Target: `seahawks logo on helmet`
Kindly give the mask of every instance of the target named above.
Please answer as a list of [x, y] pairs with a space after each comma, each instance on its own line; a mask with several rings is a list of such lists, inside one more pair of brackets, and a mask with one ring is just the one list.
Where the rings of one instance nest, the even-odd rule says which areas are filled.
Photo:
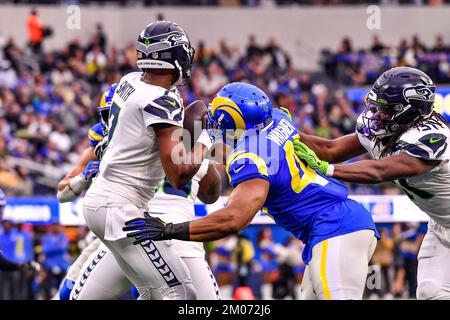
[[416, 86], [414, 87], [409, 87], [404, 89], [403, 94], [405, 99], [409, 102], [410, 99], [413, 99], [427, 101], [433, 101], [434, 99], [434, 95], [432, 91], [428, 88], [424, 86]]
[[166, 41], [170, 43], [172, 47], [173, 46], [180, 45], [180, 44], [184, 45], [188, 45], [189, 43], [189, 41], [186, 35], [185, 34], [177, 33], [172, 33], [174, 34], [170, 34], [164, 41]]

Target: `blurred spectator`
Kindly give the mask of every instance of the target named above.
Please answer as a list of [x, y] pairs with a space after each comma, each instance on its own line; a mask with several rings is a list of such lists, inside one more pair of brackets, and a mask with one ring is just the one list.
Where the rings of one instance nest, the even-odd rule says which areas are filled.
[[304, 266], [301, 256], [303, 250], [303, 246], [299, 240], [294, 237], [290, 237], [281, 245], [277, 245], [276, 250], [279, 264], [278, 269], [279, 277], [273, 282], [273, 293], [272, 297], [275, 299], [285, 299], [289, 297], [294, 300], [298, 298], [297, 294], [296, 285], [301, 283], [303, 278]]
[[239, 234], [237, 237], [237, 243], [232, 253], [233, 259], [236, 263], [237, 280], [235, 284], [236, 287], [245, 287], [250, 285], [249, 281], [251, 276], [252, 268], [251, 263], [255, 253], [253, 245], [245, 235]]
[[425, 228], [421, 225], [410, 223], [399, 224], [398, 223], [393, 226], [394, 254], [394, 267], [396, 272], [395, 277], [394, 289], [393, 291], [395, 296], [399, 297], [405, 295], [410, 298], [416, 298], [417, 280], [417, 254], [426, 232]]
[[378, 240], [376, 248], [374, 253], [372, 257], [371, 264], [378, 266], [381, 273], [381, 288], [376, 288], [373, 293], [380, 297], [384, 297], [384, 299], [390, 299], [392, 295], [391, 294], [392, 286], [391, 281], [390, 269], [393, 263], [393, 256], [394, 242], [392, 238], [389, 233], [389, 231], [386, 227], [382, 227], [380, 231], [381, 239]]
[[42, 44], [44, 37], [43, 30], [43, 26], [41, 21], [36, 10], [34, 9], [31, 11], [27, 21], [28, 39], [31, 50], [36, 54], [41, 54], [42, 50]]
[[385, 48], [384, 44], [381, 41], [378, 35], [374, 35], [372, 39], [371, 52], [377, 54], [381, 54], [382, 52]]
[[[23, 229], [23, 225], [19, 224], [17, 226], [13, 226], [10, 221], [6, 220], [2, 222], [3, 232], [0, 236], [0, 250], [3, 251], [5, 258], [15, 263], [22, 264], [31, 261], [34, 257], [34, 246], [32, 237], [30, 233]], [[18, 271], [8, 272], [3, 272], [0, 276], [2, 286], [0, 286], [0, 300], [15, 299], [29, 299], [32, 297], [31, 292], [31, 278], [32, 274], [23, 269]]]
[[62, 231], [61, 226], [53, 223], [49, 228], [49, 233], [45, 234], [42, 241], [43, 266], [47, 273], [43, 285], [45, 293], [45, 299], [50, 299], [56, 292], [58, 286], [64, 277], [69, 264], [67, 256], [69, 245], [69, 241], [66, 235]]
[[416, 298], [417, 280], [417, 264], [418, 266], [417, 255], [419, 250], [426, 231], [419, 229], [419, 226], [411, 223], [406, 223], [403, 227], [402, 233], [400, 235], [402, 242], [400, 246], [400, 249], [402, 253], [405, 273], [405, 282], [408, 288], [408, 298]]

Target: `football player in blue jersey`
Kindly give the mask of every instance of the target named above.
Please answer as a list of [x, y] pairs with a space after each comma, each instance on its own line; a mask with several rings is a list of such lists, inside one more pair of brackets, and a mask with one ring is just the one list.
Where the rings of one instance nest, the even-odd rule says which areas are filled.
[[[97, 175], [99, 168], [99, 161], [98, 156], [94, 152], [97, 145], [102, 142], [107, 133], [108, 126], [107, 122], [112, 101], [112, 98], [117, 87], [117, 83], [114, 83], [106, 89], [101, 98], [99, 106], [97, 109], [98, 118], [98, 122], [90, 128], [88, 132], [89, 146], [82, 154], [79, 161], [71, 171], [59, 182], [58, 187], [57, 197], [60, 203], [70, 202], [76, 199], [82, 192], [88, 188], [93, 178]], [[92, 253], [96, 251], [100, 245], [100, 241], [94, 240], [83, 250], [81, 254], [69, 269], [66, 276], [61, 285], [58, 295], [52, 299], [68, 300], [71, 291], [81, 269], [84, 263]], [[94, 239], [93, 235], [91, 238]]]
[[212, 102], [208, 114], [208, 122], [222, 133], [222, 137], [226, 143], [234, 147], [234, 151], [227, 159], [227, 172], [230, 182], [234, 189], [230, 196], [226, 207], [200, 219], [178, 223], [167, 223], [146, 213], [145, 218], [138, 218], [127, 221], [123, 230], [128, 232], [127, 236], [135, 238], [135, 244], [153, 240], [176, 239], [192, 241], [212, 241], [237, 233], [248, 225], [260, 209], [274, 219], [276, 223], [292, 233], [305, 244], [303, 259], [307, 265], [302, 285], [300, 299], [362, 299], [369, 263], [379, 237], [370, 213], [360, 204], [348, 198], [348, 191], [345, 186], [311, 169], [295, 155], [293, 141], [299, 133], [286, 113], [278, 109], [273, 109], [270, 101], [265, 93], [253, 85], [238, 82], [229, 84], [222, 88]]
[[113, 96], [118, 84], [114, 83], [106, 89], [102, 96], [99, 107], [97, 109], [99, 122], [94, 125], [90, 128], [88, 133], [89, 143], [90, 146], [83, 152], [78, 162], [72, 169], [58, 184], [57, 199], [62, 203], [72, 201], [78, 197], [82, 191], [86, 190], [89, 185], [98, 172], [99, 168], [99, 161], [98, 157], [95, 153], [95, 148], [103, 139], [107, 134], [108, 127], [107, 122], [112, 101]]

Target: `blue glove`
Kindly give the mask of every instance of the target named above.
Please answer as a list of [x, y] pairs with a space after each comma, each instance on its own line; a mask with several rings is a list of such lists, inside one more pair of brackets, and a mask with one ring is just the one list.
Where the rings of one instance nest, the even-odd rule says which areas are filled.
[[85, 169], [82, 174], [81, 174], [86, 181], [90, 181], [91, 180], [98, 174], [99, 170], [100, 161], [96, 160], [98, 161], [90, 161], [87, 165]]
[[65, 279], [61, 288], [59, 292], [59, 296], [60, 300], [69, 300], [70, 298], [70, 294], [74, 286], [75, 282], [71, 280], [67, 279]]

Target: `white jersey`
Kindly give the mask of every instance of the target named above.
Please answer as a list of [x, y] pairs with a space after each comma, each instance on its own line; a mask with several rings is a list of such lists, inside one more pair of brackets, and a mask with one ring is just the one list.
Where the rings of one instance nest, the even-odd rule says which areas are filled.
[[156, 141], [156, 136], [152, 125], [159, 124], [168, 124], [183, 127], [184, 109], [182, 101], [176, 91], [170, 91], [163, 88], [145, 83], [142, 79], [142, 72], [133, 72], [122, 78], [114, 94], [110, 114], [108, 136], [108, 145], [101, 161], [99, 175], [86, 195], [102, 194], [106, 199], [107, 205], [122, 205], [133, 204], [140, 208], [147, 209], [147, 203], [152, 198], [159, 182], [165, 177]]
[[[154, 196], [149, 203], [149, 211], [152, 216], [156, 216], [166, 222], [179, 223], [195, 219], [195, 210], [194, 205], [198, 194], [200, 181], [207, 173], [209, 164], [209, 160], [205, 159], [194, 177], [184, 188], [176, 189], [168, 182], [167, 177], [162, 180]], [[202, 242], [189, 242], [176, 240], [167, 241], [172, 244], [176, 252], [182, 257], [204, 257], [205, 253]]]
[[164, 215], [161, 219], [176, 223], [194, 219], [195, 215], [194, 204], [198, 194], [200, 182], [207, 173], [209, 164], [209, 160], [205, 159], [194, 177], [184, 188], [177, 189], [170, 185], [166, 177], [161, 182], [154, 196], [149, 203], [149, 212], [153, 214]]
[[[411, 128], [401, 135], [393, 147], [393, 151], [387, 156], [394, 156], [404, 152], [414, 157], [426, 160], [437, 160], [441, 163], [431, 170], [419, 175], [394, 181], [396, 185], [400, 187], [416, 205], [436, 222], [441, 225], [450, 227], [450, 149], [448, 145], [450, 142], [450, 131], [448, 127], [442, 123], [428, 120], [424, 122], [422, 126]], [[373, 159], [380, 159], [384, 145], [381, 143], [377, 144], [375, 139], [370, 139], [356, 130], [360, 142], [364, 147]], [[358, 126], [362, 125], [361, 115], [358, 119]]]

